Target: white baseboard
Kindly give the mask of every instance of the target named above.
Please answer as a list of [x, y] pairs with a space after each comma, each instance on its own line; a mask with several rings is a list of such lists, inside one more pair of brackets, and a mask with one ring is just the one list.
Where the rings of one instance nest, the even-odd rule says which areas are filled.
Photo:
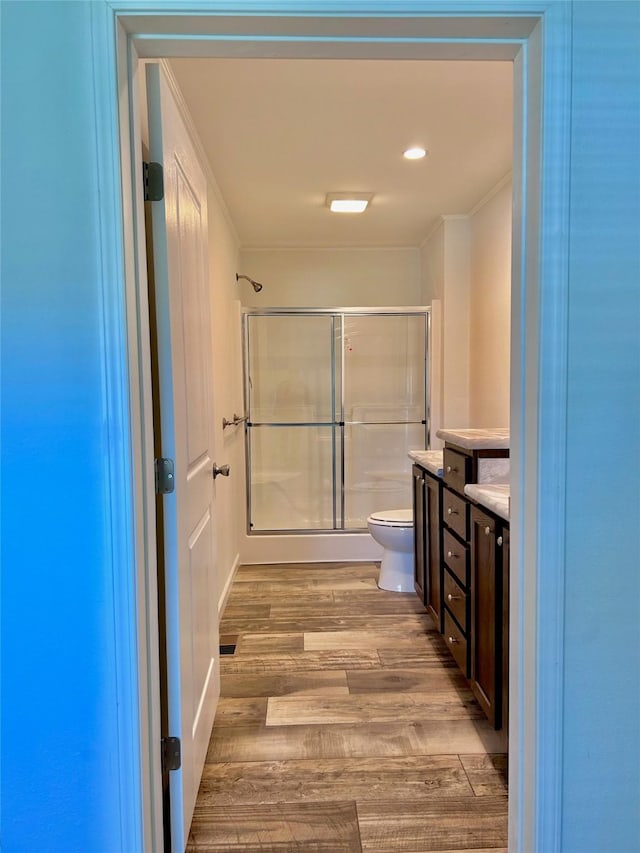
[[240, 553], [237, 553], [231, 569], [229, 573], [223, 590], [218, 603], [218, 616], [220, 619], [227, 601], [234, 578], [240, 563]]
[[368, 533], [356, 534], [264, 535], [245, 536], [241, 549], [241, 564], [264, 564], [314, 562], [352, 562], [380, 561], [383, 550]]

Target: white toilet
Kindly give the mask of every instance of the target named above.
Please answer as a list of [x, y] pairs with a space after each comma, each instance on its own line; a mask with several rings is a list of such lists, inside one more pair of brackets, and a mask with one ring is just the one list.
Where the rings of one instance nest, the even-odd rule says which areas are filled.
[[378, 584], [381, 589], [399, 592], [414, 592], [413, 516], [413, 509], [403, 509], [374, 512], [367, 519], [368, 528], [374, 540], [384, 547]]

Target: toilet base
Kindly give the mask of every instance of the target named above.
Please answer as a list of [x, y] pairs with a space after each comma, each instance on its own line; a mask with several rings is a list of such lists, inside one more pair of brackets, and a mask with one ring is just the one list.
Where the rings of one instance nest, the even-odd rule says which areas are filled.
[[378, 582], [378, 587], [386, 591], [403, 592], [414, 592], [414, 556], [413, 551], [408, 552], [390, 551], [386, 549], [383, 554]]

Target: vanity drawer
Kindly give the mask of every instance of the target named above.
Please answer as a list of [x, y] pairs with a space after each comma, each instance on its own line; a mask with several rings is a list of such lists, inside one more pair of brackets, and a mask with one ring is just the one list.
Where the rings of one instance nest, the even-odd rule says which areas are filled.
[[468, 667], [467, 644], [466, 638], [445, 607], [444, 612], [444, 639], [446, 644], [463, 673], [468, 677]]
[[462, 586], [467, 587], [469, 580], [469, 547], [459, 542], [446, 528], [443, 532], [443, 561]]
[[471, 480], [472, 461], [471, 457], [445, 447], [443, 459], [444, 477], [444, 482], [453, 489], [462, 493], [464, 490], [464, 486]]
[[467, 595], [450, 572], [445, 569], [444, 574], [444, 602], [449, 611], [451, 612], [466, 635], [468, 630], [467, 625]]
[[443, 492], [443, 519], [445, 524], [457, 533], [460, 537], [466, 541], [469, 537], [468, 516], [468, 502], [456, 495], [448, 489], [444, 487]]

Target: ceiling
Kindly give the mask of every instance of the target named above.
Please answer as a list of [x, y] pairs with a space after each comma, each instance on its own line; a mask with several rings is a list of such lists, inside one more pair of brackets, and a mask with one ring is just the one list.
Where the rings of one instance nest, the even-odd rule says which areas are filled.
[[[476, 61], [217, 59], [172, 59], [170, 65], [190, 111], [243, 248], [286, 247], [316, 247], [419, 246], [442, 214], [465, 214], [511, 170], [512, 132], [512, 62]], [[362, 215], [330, 213], [325, 204], [326, 192], [374, 192], [369, 209]], [[422, 161], [406, 161], [401, 153], [411, 145], [421, 145], [430, 152]]]

